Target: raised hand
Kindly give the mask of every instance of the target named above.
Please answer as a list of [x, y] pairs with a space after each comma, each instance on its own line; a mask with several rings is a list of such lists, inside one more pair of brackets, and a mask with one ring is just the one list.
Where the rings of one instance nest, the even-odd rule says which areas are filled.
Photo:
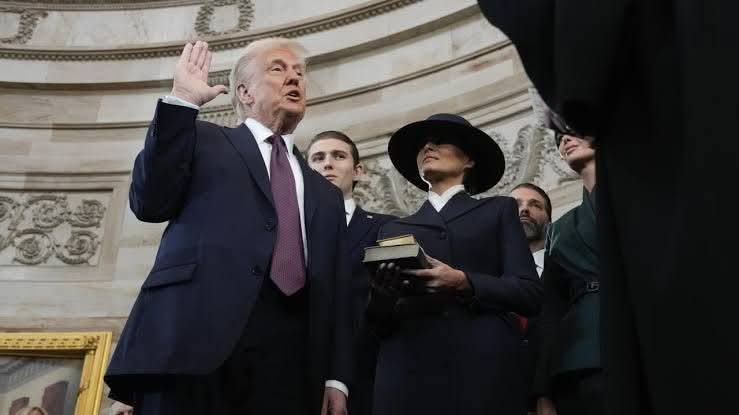
[[208, 49], [208, 44], [202, 41], [198, 41], [194, 44], [188, 43], [185, 46], [175, 69], [173, 88], [170, 95], [179, 98], [196, 105], [200, 106], [210, 101], [220, 94], [227, 94], [227, 88], [223, 85], [208, 86], [208, 76], [212, 58], [212, 53]]

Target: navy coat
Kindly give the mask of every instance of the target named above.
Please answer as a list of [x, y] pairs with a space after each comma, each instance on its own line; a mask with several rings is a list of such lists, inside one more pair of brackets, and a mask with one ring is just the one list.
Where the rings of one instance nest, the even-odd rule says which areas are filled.
[[382, 225], [397, 217], [364, 211], [361, 207], [357, 206], [348, 227], [347, 241], [352, 268], [352, 300], [356, 318], [355, 323], [356, 360], [355, 381], [349, 397], [349, 412], [354, 415], [371, 414], [372, 398], [378, 341], [375, 335], [364, 326], [362, 317], [367, 304], [369, 292], [369, 274], [362, 261], [364, 257], [364, 248], [376, 245], [379, 230]]
[[415, 215], [391, 222], [381, 228], [380, 238], [410, 233], [414, 235], [428, 255], [464, 272], [473, 288], [473, 294], [447, 303], [440, 311], [411, 316], [400, 315], [397, 307], [387, 323], [392, 328], [381, 342], [378, 358], [375, 387], [374, 413], [379, 415], [408, 414], [520, 415], [525, 412], [525, 389], [523, 385], [520, 324], [511, 312], [526, 316], [538, 314], [542, 297], [542, 288], [518, 217], [516, 201], [508, 197], [494, 197], [477, 200], [462, 192], [454, 196], [438, 213], [427, 200]]
[[[169, 222], [164, 232], [152, 271], [145, 280], [114, 353], [105, 378], [115, 398], [130, 401], [136, 392], [158, 375], [205, 374], [212, 372], [225, 361], [244, 332], [244, 328], [268, 271], [275, 242], [277, 221], [266, 167], [253, 136], [245, 124], [233, 129], [195, 120], [198, 111], [159, 102], [142, 151], [136, 159], [130, 192], [130, 206], [136, 217], [145, 222]], [[301, 165], [305, 185], [304, 202], [308, 253], [306, 274], [309, 299], [309, 329], [311, 407], [316, 413], [320, 408], [324, 381], [330, 378], [349, 384], [352, 367], [352, 311], [350, 301], [350, 266], [345, 253], [346, 224], [342, 197], [338, 189], [309, 168], [295, 148], [295, 154]]]

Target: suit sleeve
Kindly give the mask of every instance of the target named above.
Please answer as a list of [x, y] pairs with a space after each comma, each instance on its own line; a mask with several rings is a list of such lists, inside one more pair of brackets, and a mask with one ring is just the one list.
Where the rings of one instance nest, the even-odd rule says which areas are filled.
[[155, 115], [148, 129], [143, 150], [137, 155], [132, 174], [132, 181], [129, 194], [129, 201], [131, 209], [137, 218], [145, 222], [165, 222], [177, 215], [183, 203], [189, 184], [197, 137], [196, 124], [197, 111], [186, 107], [164, 103], [159, 100]]
[[512, 198], [506, 198], [502, 204], [499, 219], [498, 245], [500, 249], [498, 253], [501, 257], [502, 269], [502, 274], [496, 276], [482, 273], [470, 272], [465, 273], [473, 291], [471, 307], [484, 310], [489, 309], [514, 312], [521, 315], [529, 317], [537, 315], [540, 309], [542, 298], [542, 287], [522, 227], [519, 222], [516, 203]]
[[534, 335], [539, 341], [539, 346], [533, 388], [533, 394], [538, 397], [543, 396], [552, 397], [549, 388], [548, 363], [550, 359], [550, 353], [558, 324], [568, 310], [567, 288], [563, 276], [563, 269], [555, 262], [546, 257], [542, 279], [544, 287], [544, 301], [542, 311], [537, 324]]
[[335, 268], [334, 301], [335, 305], [334, 316], [335, 321], [334, 330], [332, 366], [329, 379], [339, 381], [349, 386], [353, 380], [354, 356], [354, 324], [355, 318], [351, 298], [352, 293], [351, 286], [351, 263], [346, 243], [347, 231], [343, 201], [337, 194], [336, 216], [337, 220], [336, 239], [336, 261]]

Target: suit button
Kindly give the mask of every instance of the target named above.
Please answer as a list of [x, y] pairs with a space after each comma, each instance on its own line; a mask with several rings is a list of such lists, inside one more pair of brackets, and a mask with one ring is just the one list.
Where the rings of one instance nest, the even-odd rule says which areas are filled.
[[254, 266], [252, 269], [252, 274], [255, 276], [261, 276], [262, 274], [262, 269], [258, 266]]
[[446, 239], [447, 237], [447, 233], [442, 231], [439, 235], [439, 239]]
[[271, 220], [267, 220], [267, 221], [265, 224], [265, 229], [269, 231], [273, 230], [275, 228], [275, 224], [273, 220], [269, 219]]

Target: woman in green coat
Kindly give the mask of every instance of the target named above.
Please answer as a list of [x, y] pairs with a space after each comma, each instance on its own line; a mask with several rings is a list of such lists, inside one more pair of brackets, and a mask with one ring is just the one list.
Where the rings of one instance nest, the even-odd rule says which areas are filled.
[[599, 315], [600, 311], [599, 282], [599, 270], [596, 245], [595, 194], [595, 151], [593, 138], [578, 134], [554, 113], [550, 112], [550, 123], [555, 132], [556, 143], [560, 154], [570, 167], [580, 175], [583, 183], [583, 200], [581, 205], [572, 209], [551, 225], [547, 236], [543, 277], [545, 299], [539, 325], [542, 346], [540, 350], [533, 392], [537, 395], [537, 415], [597, 415], [604, 412], [603, 397], [603, 384], [600, 353]]

